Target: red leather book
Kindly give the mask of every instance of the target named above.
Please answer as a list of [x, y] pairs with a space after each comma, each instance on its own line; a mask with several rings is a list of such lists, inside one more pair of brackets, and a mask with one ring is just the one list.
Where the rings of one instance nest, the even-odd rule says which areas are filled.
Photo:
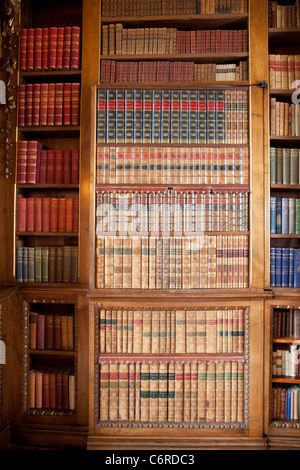
[[48, 314], [46, 315], [45, 316], [45, 349], [52, 350], [54, 345], [54, 319], [52, 314]]
[[26, 84], [25, 87], [25, 126], [30, 128], [33, 124], [33, 84]]
[[49, 85], [46, 83], [41, 83], [40, 90], [40, 126], [47, 126], [48, 120], [48, 91]]
[[63, 57], [64, 37], [64, 28], [62, 27], [58, 27], [57, 32], [57, 41], [56, 60], [56, 70], [62, 70], [63, 68]]
[[42, 405], [43, 409], [49, 409], [50, 405], [50, 400], [49, 381], [49, 368], [48, 368], [43, 371], [42, 382]]
[[70, 183], [71, 181], [71, 151], [69, 150], [64, 150], [63, 153], [63, 183]]
[[48, 150], [47, 153], [47, 173], [46, 182], [50, 184], [54, 183], [55, 181], [55, 167], [54, 169], [55, 163], [55, 151], [53, 150]]
[[27, 37], [28, 31], [26, 28], [22, 28], [20, 31], [20, 63], [19, 68], [20, 66], [20, 71], [26, 71], [27, 67]]
[[40, 409], [42, 408], [42, 385], [43, 375], [41, 371], [36, 371], [35, 374], [35, 408]]
[[57, 368], [54, 367], [53, 366], [49, 372], [49, 408], [52, 409], [56, 409], [56, 376]]
[[71, 31], [71, 27], [65, 27], [64, 36], [63, 58], [63, 69], [65, 70], [69, 70], [70, 68], [71, 47], [71, 37], [72, 33]]
[[81, 34], [80, 27], [76, 26], [72, 26], [71, 37], [71, 49], [70, 68], [73, 70], [79, 70], [80, 64], [80, 44], [81, 40], [80, 35]]
[[26, 208], [27, 199], [22, 197], [19, 197], [18, 200], [18, 231], [21, 232], [25, 232], [26, 230], [26, 217], [27, 213]]
[[33, 71], [34, 69], [34, 28], [28, 28], [27, 31], [27, 45], [26, 64], [26, 70], [29, 71]]
[[40, 143], [37, 141], [28, 141], [27, 144], [27, 160], [26, 179], [26, 183], [34, 184], [38, 182], [39, 171], [40, 153]]
[[34, 33], [34, 71], [38, 71], [42, 70], [42, 28], [35, 28]]
[[61, 197], [63, 198], [58, 198], [58, 220], [57, 231], [60, 232], [65, 232], [66, 230], [66, 198]]
[[71, 152], [71, 183], [78, 183], [79, 181], [79, 149], [73, 149]]
[[41, 84], [37, 83], [36, 83], [34, 84], [33, 85], [33, 99], [32, 103], [33, 109], [32, 126], [39, 126], [40, 124], [40, 109], [41, 89]]
[[34, 200], [34, 232], [42, 232], [42, 198], [40, 197], [35, 197]]
[[65, 214], [66, 220], [65, 228], [66, 232], [73, 232], [73, 219], [74, 203], [74, 199], [72, 198], [66, 198]]
[[49, 231], [52, 232], [57, 232], [58, 230], [58, 198], [50, 198], [49, 217]]
[[49, 70], [49, 28], [46, 28], [46, 27], [42, 29], [42, 70], [46, 71]]
[[17, 146], [17, 183], [19, 184], [26, 183], [27, 160], [27, 141], [18, 141]]
[[71, 83], [64, 83], [63, 88], [63, 125], [67, 126], [71, 125], [71, 87], [72, 87]]
[[61, 150], [55, 150], [54, 155], [55, 153], [55, 163], [54, 180], [56, 184], [61, 184], [63, 181], [63, 151]]
[[63, 83], [56, 83], [55, 86], [55, 106], [54, 125], [57, 126], [61, 126], [63, 122]]
[[47, 125], [50, 126], [54, 126], [55, 122], [55, 87], [56, 89], [55, 83], [49, 83], [48, 86], [48, 100], [47, 119]]
[[26, 199], [26, 232], [33, 232], [34, 230], [34, 199], [33, 197], [29, 197], [27, 198]]
[[59, 350], [61, 350], [62, 345], [61, 330], [61, 316], [57, 314], [55, 315], [54, 316], [54, 349]]
[[41, 349], [41, 350], [45, 349], [45, 315], [43, 314], [39, 314], [37, 315], [36, 330], [37, 334], [36, 343], [37, 349]]
[[40, 164], [39, 177], [38, 182], [44, 184], [46, 183], [47, 169], [47, 150], [45, 150], [41, 149], [40, 154]]
[[56, 374], [56, 409], [62, 409], [62, 375], [66, 368], [64, 367], [63, 367], [59, 369]]
[[58, 28], [56, 27], [50, 27], [49, 30], [49, 69], [51, 70], [55, 70], [56, 68], [57, 45], [57, 38]]
[[35, 312], [30, 312], [29, 315], [29, 348], [32, 349], [36, 349], [36, 345], [37, 321], [37, 313]]
[[78, 232], [79, 228], [79, 198], [77, 197], [76, 199], [76, 196], [73, 200], [73, 232]]
[[42, 200], [42, 232], [44, 233], [48, 233], [50, 230], [50, 198], [48, 197], [43, 197]]
[[19, 97], [18, 116], [18, 123], [19, 127], [24, 127], [26, 123], [25, 113], [26, 103], [26, 85], [24, 84], [20, 84], [19, 87]]
[[72, 83], [71, 96], [71, 124], [77, 126], [79, 125], [80, 105], [80, 84], [78, 83]]
[[72, 370], [72, 368], [70, 367], [65, 370], [62, 375], [62, 408], [65, 410], [69, 409], [69, 375], [71, 374]]

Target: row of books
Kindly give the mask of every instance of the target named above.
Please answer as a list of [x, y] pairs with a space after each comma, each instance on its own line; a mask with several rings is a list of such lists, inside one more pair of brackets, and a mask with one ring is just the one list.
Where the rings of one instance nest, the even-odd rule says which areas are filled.
[[275, 98], [271, 97], [270, 100], [270, 132], [272, 136], [294, 136], [296, 137], [300, 136], [300, 109], [298, 105], [298, 100], [294, 103], [290, 104], [286, 102], [279, 101]]
[[28, 404], [30, 409], [57, 410], [69, 411], [75, 409], [75, 376], [73, 367], [62, 367], [38, 365], [29, 371], [29, 399]]
[[106, 24], [102, 26], [102, 55], [141, 55], [148, 54], [155, 55], [211, 53], [239, 53], [248, 51], [248, 30], [228, 30], [224, 29], [204, 30], [189, 30], [185, 31], [175, 28], [161, 27], [139, 28], [124, 28], [121, 23]]
[[286, 184], [288, 185], [293, 184], [300, 185], [300, 175], [299, 171], [300, 167], [299, 163], [300, 153], [300, 149], [296, 148], [280, 148], [270, 147], [270, 184]]
[[240, 235], [198, 236], [163, 237], [156, 236], [132, 237], [96, 237], [96, 288], [151, 289], [168, 289], [247, 288], [249, 283], [248, 264], [248, 235]]
[[244, 81], [248, 80], [248, 61], [241, 61], [237, 64], [217, 64], [213, 63], [203, 64], [199, 64], [192, 61], [185, 62], [181, 61], [170, 61], [166, 60], [162, 61], [118, 61], [106, 59], [100, 60], [100, 83], [138, 83], [161, 82], [183, 82], [190, 81], [194, 82], [205, 81]]
[[104, 0], [102, 3], [102, 16], [109, 16], [113, 17], [118, 16], [145, 16], [189, 14], [211, 14], [218, 13], [222, 14], [229, 13], [243, 13], [247, 12], [247, 0], [187, 0], [183, 3], [182, 0], [143, 0], [142, 2], [138, 0], [127, 0], [126, 2], [118, 0]]
[[36, 246], [32, 247], [22, 246], [17, 246], [16, 251], [16, 282], [61, 283], [74, 283], [78, 282], [78, 247], [73, 245], [65, 245], [63, 246]]
[[138, 310], [134, 309], [130, 310], [125, 309], [107, 310], [101, 309], [99, 313], [99, 335], [100, 353], [160, 354], [185, 353], [244, 353], [244, 309], [213, 310], [165, 309], [153, 309]]
[[19, 110], [18, 123], [19, 127], [46, 126], [78, 126], [80, 113], [80, 83], [29, 83], [19, 85]]
[[58, 150], [44, 149], [40, 142], [36, 141], [27, 141], [23, 140], [17, 142], [17, 183], [20, 184], [26, 183], [31, 184], [41, 183], [42, 184], [74, 184], [79, 182], [79, 149], [65, 150]]
[[277, 89], [282, 89], [297, 88], [295, 81], [299, 80], [300, 76], [300, 55], [290, 55], [270, 54], [269, 57], [269, 72], [270, 88]]
[[186, 422], [214, 422], [221, 423], [244, 422], [244, 363], [242, 362], [224, 360], [219, 362], [207, 361], [177, 361], [173, 358], [159, 362], [149, 359], [125, 362], [109, 361], [101, 357], [100, 370], [100, 389], [99, 404], [100, 410], [99, 417], [100, 421], [130, 421], [150, 423], [155, 422], [171, 422], [179, 423]]
[[282, 347], [276, 347], [272, 354], [272, 372], [273, 376], [279, 376], [300, 377], [299, 360], [299, 351], [300, 345], [295, 343], [295, 344], [288, 345], [284, 350]]
[[79, 70], [80, 66], [80, 55], [81, 31], [79, 26], [67, 26], [66, 27], [22, 28], [20, 31], [20, 71], [37, 71], [60, 70]]
[[295, 198], [281, 197], [276, 197], [270, 196], [270, 234], [300, 234], [300, 199]]
[[104, 146], [98, 146], [96, 153], [96, 184], [103, 184], [224, 184], [249, 184], [249, 149], [245, 147], [187, 147], [121, 146], [114, 147]]
[[97, 143], [215, 143], [248, 144], [248, 92], [242, 89], [234, 90], [165, 90], [157, 89], [153, 90], [131, 89], [98, 89], [97, 102]]
[[300, 248], [280, 247], [271, 246], [270, 251], [270, 283], [271, 287], [282, 287], [295, 288], [300, 287]]
[[205, 231], [248, 231], [248, 193], [204, 193], [182, 192], [178, 193], [169, 190], [165, 193], [156, 193], [152, 192], [146, 193], [97, 193], [96, 206], [96, 235], [119, 232], [123, 234], [156, 233], [162, 232], [164, 233], [175, 232], [181, 235], [184, 231], [197, 233]]
[[282, 5], [275, 1], [268, 1], [269, 15], [269, 27], [274, 28], [292, 28], [299, 27], [300, 23], [300, 9], [299, 0], [295, 0], [294, 4], [288, 5]]
[[17, 205], [17, 223], [18, 221], [17, 230], [19, 232], [62, 232], [60, 233], [66, 232], [70, 233], [74, 232], [78, 232], [79, 226], [79, 197], [66, 197], [19, 197], [17, 200], [18, 204]]
[[289, 419], [294, 420], [299, 420], [300, 414], [299, 410], [300, 406], [300, 389], [299, 385], [285, 386], [287, 385], [276, 385], [278, 384], [272, 386], [272, 399], [271, 420], [285, 420]]
[[273, 334], [274, 338], [291, 337], [296, 338], [300, 338], [300, 311], [297, 309], [274, 309], [273, 316]]
[[74, 319], [73, 315], [44, 313], [39, 313], [31, 311], [29, 314], [29, 349], [73, 351], [74, 349]]

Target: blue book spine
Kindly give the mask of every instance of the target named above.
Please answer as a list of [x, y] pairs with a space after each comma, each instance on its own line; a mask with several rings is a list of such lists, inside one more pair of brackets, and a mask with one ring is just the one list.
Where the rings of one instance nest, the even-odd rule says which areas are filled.
[[197, 14], [201, 14], [201, 0], [197, 0], [196, 6], [196, 10]]
[[294, 286], [295, 288], [300, 287], [300, 249], [294, 249]]
[[270, 285], [271, 287], [275, 287], [275, 247], [271, 247], [270, 250]]
[[276, 287], [281, 287], [282, 281], [282, 248], [278, 247], [276, 247], [275, 250], [275, 283]]
[[282, 228], [281, 233], [284, 234], [288, 234], [289, 232], [289, 199], [287, 198], [282, 198], [282, 213], [281, 220]]
[[272, 234], [276, 234], [276, 197], [270, 197], [270, 233]]
[[289, 287], [293, 287], [294, 285], [294, 250], [295, 249], [291, 248], [289, 250]]
[[276, 232], [277, 234], [281, 234], [282, 232], [282, 199], [280, 198], [276, 198]]
[[22, 282], [23, 280], [23, 247], [21, 246], [19, 247], [17, 247], [16, 254], [16, 278], [17, 282]]
[[282, 287], [289, 287], [289, 248], [282, 248]]

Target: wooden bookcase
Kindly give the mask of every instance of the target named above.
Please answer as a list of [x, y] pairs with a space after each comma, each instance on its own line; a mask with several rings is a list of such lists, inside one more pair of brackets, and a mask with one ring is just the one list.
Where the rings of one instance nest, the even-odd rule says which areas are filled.
[[[14, 181], [8, 178], [0, 188], [0, 206], [9, 235], [0, 227], [6, 265], [0, 268], [1, 283], [14, 285], [18, 294], [13, 315], [2, 315], [0, 334], [16, 334], [17, 348], [8, 347], [9, 369], [14, 371], [0, 397], [10, 397], [9, 409], [1, 410], [0, 416], [10, 425], [0, 424], [0, 441], [6, 445], [9, 432], [12, 444], [45, 447], [81, 447], [91, 449], [256, 449], [299, 448], [298, 422], [272, 420], [272, 377], [273, 323], [279, 309], [299, 309], [298, 289], [273, 287], [270, 283], [270, 248], [275, 247], [298, 247], [298, 236], [270, 236], [270, 196], [297, 198], [299, 184], [270, 185], [270, 149], [274, 147], [299, 148], [298, 138], [270, 136], [271, 117], [270, 98], [289, 101], [292, 91], [269, 87], [269, 53], [284, 53], [299, 36], [298, 28], [268, 29], [268, 1], [253, 0], [241, 11], [202, 10], [188, 9], [193, 2], [162, 2], [164, 9], [152, 10], [161, 2], [138, 2], [145, 10], [139, 12], [133, 9], [134, 1], [80, 0], [46, 1], [24, 0], [21, 6], [21, 25], [25, 28], [78, 25], [81, 29], [81, 48], [80, 69], [75, 71], [21, 71], [18, 64], [18, 84], [80, 83], [80, 126], [38, 127], [16, 126], [15, 153], [17, 157], [19, 142], [39, 141], [48, 149], [55, 151], [80, 149], [79, 183], [20, 183], [17, 179], [17, 158], [13, 163]], [[131, 264], [133, 284], [102, 284], [99, 268], [99, 239], [108, 241], [115, 227], [100, 227], [104, 203], [110, 202], [109, 209], [127, 218], [123, 197], [136, 203], [137, 211], [129, 216], [135, 223], [129, 238], [152, 240], [151, 226], [135, 233], [157, 206], [153, 201], [167, 200], [173, 203], [174, 211], [163, 211], [155, 241], [181, 239], [172, 226], [164, 239], [167, 215], [178, 224], [180, 214], [187, 214], [195, 201], [232, 198], [236, 194], [242, 194], [247, 206], [240, 229], [211, 225], [204, 228], [205, 239], [241, 236], [248, 240], [247, 279], [246, 285], [193, 285], [165, 283], [158, 285], [138, 285], [136, 273], [142, 268], [136, 260]], [[173, 92], [245, 92], [248, 106], [247, 140], [234, 144], [229, 141], [200, 143], [167, 141], [139, 142], [97, 141], [98, 91], [111, 92], [119, 90], [129, 95], [132, 91]], [[110, 163], [104, 170], [112, 169], [122, 147], [131, 147], [136, 158], [139, 147], [149, 149], [149, 154], [165, 158], [181, 155], [184, 169], [186, 156], [197, 155], [198, 149], [211, 148], [211, 155], [220, 155], [216, 150], [240, 149], [239, 155], [248, 156], [248, 172], [243, 172], [244, 180], [229, 179], [214, 170], [203, 179], [195, 160], [187, 172], [177, 171], [184, 179], [175, 179], [169, 166], [162, 180], [160, 171], [145, 174], [143, 164], [139, 180], [129, 177], [129, 171], [135, 168], [135, 160], [126, 167], [125, 179], [104, 179], [100, 180], [102, 155], [110, 155]], [[17, 247], [55, 246], [56, 244], [77, 246], [78, 277], [75, 282], [16, 282]], [[79, 232], [41, 233], [17, 231], [19, 196], [46, 198], [79, 197]], [[55, 366], [71, 364], [75, 371], [75, 409], [64, 413], [49, 408], [38, 410], [29, 406], [29, 371], [40, 363]], [[162, 29], [165, 47], [165, 33], [177, 31], [180, 37], [192, 38], [210, 31], [213, 38], [227, 30], [244, 30], [246, 48], [242, 51], [197, 50], [192, 40], [192, 48], [182, 50], [126, 49], [119, 41], [123, 27], [123, 36]], [[242, 369], [243, 381], [237, 392], [237, 407], [225, 416], [220, 408], [208, 407], [204, 417], [200, 405], [194, 406], [195, 389], [202, 382], [195, 380], [195, 370], [205, 366], [210, 370], [224, 365]], [[29, 349], [29, 311], [58, 315], [70, 306], [74, 322], [74, 350], [69, 353], [53, 350], [39, 351]], [[195, 344], [195, 318], [202, 318], [205, 313], [208, 319], [239, 314], [243, 324], [239, 347], [229, 341], [230, 349], [196, 349]], [[130, 343], [132, 318], [153, 321], [152, 350], [147, 340]], [[180, 405], [172, 416], [171, 392], [167, 411], [165, 399], [166, 384], [172, 390], [172, 367], [179, 373], [175, 398]], [[127, 378], [128, 372], [135, 372], [143, 393], [134, 397]], [[121, 372], [119, 387], [106, 387], [106, 372]], [[176, 318], [180, 328], [192, 336], [177, 335], [177, 343], [170, 343]], [[150, 392], [144, 388], [147, 377], [155, 378], [161, 372], [161, 389], [157, 389], [157, 381], [152, 380]], [[199, 226], [190, 225], [185, 237], [200, 237]], [[127, 391], [136, 408], [121, 406], [127, 399]], [[121, 241], [123, 226], [118, 226], [114, 235], [116, 240]], [[121, 407], [109, 406], [117, 401], [113, 392], [120, 392]], [[218, 388], [211, 387], [210, 394], [219, 401]], [[156, 266], [160, 275], [164, 264], [157, 261]], [[118, 260], [109, 269], [117, 274]], [[7, 370], [3, 366], [0, 379], [6, 378]], [[139, 369], [146, 373], [139, 382]], [[120, 330], [110, 329], [110, 325], [118, 325]], [[177, 10], [167, 10], [171, 3]], [[184, 267], [189, 257], [183, 256]], [[165, 261], [173, 260], [167, 253]], [[180, 380], [181, 372], [186, 382]]]
[[[91, 205], [94, 209], [90, 219], [90, 265], [92, 269], [90, 280], [90, 395], [91, 399], [88, 449], [163, 448], [225, 448], [229, 441], [234, 448], [263, 448], [266, 443], [262, 436], [262, 424], [257, 417], [263, 413], [259, 377], [264, 377], [260, 358], [263, 353], [263, 331], [259, 332], [265, 300], [272, 294], [264, 290], [264, 273], [256, 268], [264, 265], [264, 252], [257, 247], [264, 237], [264, 212], [262, 194], [264, 183], [263, 163], [265, 122], [268, 116], [261, 112], [268, 95], [258, 83], [266, 78], [267, 57], [256, 55], [255, 36], [265, 38], [260, 47], [267, 45], [266, 7], [251, 2], [250, 11], [242, 14], [220, 14], [140, 16], [137, 20], [135, 15], [101, 16], [102, 43], [100, 65], [100, 85], [94, 88], [94, 111], [92, 115], [92, 138], [94, 149], [91, 165]], [[198, 168], [185, 172], [194, 178], [176, 180], [171, 170], [165, 180], [152, 178], [151, 170], [142, 180], [135, 179], [134, 164], [125, 156], [139, 154], [139, 147], [147, 148], [143, 169], [152, 154], [156, 156], [157, 167], [168, 159], [165, 147], [178, 156], [183, 148], [189, 154], [194, 147], [225, 148], [241, 146], [250, 150], [249, 175], [245, 177], [243, 190], [250, 199], [246, 225], [241, 232], [210, 230], [205, 236], [243, 235], [249, 240], [249, 253], [246, 285], [196, 284], [172, 283], [167, 266], [167, 283], [143, 284], [144, 274], [140, 277], [143, 265], [138, 256], [127, 264], [126, 258], [131, 249], [122, 238], [124, 226], [112, 225], [107, 211], [114, 215], [116, 210], [121, 224], [127, 215], [124, 206], [132, 208], [131, 201], [137, 201], [145, 210], [135, 210], [134, 217], [143, 224], [158, 199], [150, 193], [162, 195], [168, 190], [175, 207], [175, 219], [181, 211], [176, 194], [184, 195], [198, 191], [228, 194], [242, 191], [240, 186], [226, 182], [214, 185], [211, 180], [195, 180]], [[167, 91], [240, 90], [245, 88], [249, 113], [249, 125], [240, 144], [232, 144], [227, 135], [222, 142], [205, 142], [166, 140], [118, 141], [118, 132], [110, 139], [110, 130], [118, 126], [109, 115], [111, 109], [105, 99], [119, 90], [128, 95], [133, 91], [138, 95], [139, 90]], [[240, 28], [247, 32], [247, 52], [234, 54], [203, 52], [168, 54], [139, 54], [125, 49], [121, 54], [120, 31], [123, 26], [123, 39], [137, 31], [137, 26], [146, 34], [156, 27], [178, 28], [183, 36], [185, 30], [196, 31]], [[245, 344], [237, 356], [220, 351], [199, 353], [179, 330], [172, 326], [172, 320], [189, 333], [191, 319], [207, 313], [207, 319], [215, 314], [226, 315], [232, 310], [243, 312]], [[240, 389], [243, 404], [238, 415], [224, 416], [215, 408], [204, 417], [201, 413], [201, 393], [191, 401], [187, 398], [204, 384], [191, 373], [196, 367], [213, 368], [217, 365], [236, 367], [236, 360], [244, 375]], [[194, 79], [161, 80], [160, 76], [153, 74], [150, 82], [142, 81], [130, 80], [129, 70], [140, 70], [140, 62], [166, 61], [170, 61], [170, 71], [176, 60], [192, 61], [201, 66], [211, 62], [221, 63], [248, 61], [250, 76], [240, 80]], [[167, 386], [171, 392], [173, 367], [178, 367], [175, 383], [176, 416], [172, 415], [172, 405], [170, 401], [167, 416], [164, 401], [165, 382], [155, 380], [161, 371], [169, 374]], [[136, 231], [137, 223], [131, 234], [133, 239], [143, 235], [151, 243], [151, 225], [144, 225]], [[157, 276], [163, 272], [163, 266], [173, 262], [166, 249], [166, 257], [156, 259]], [[177, 350], [166, 345], [162, 339], [175, 332]], [[115, 115], [118, 120], [118, 104], [123, 103], [126, 116], [126, 101], [115, 101]], [[136, 374], [135, 387], [142, 392], [133, 395], [132, 374]], [[163, 228], [156, 227], [157, 240], [163, 239]], [[143, 336], [136, 330], [141, 323], [147, 329]], [[105, 103], [108, 117], [101, 123], [101, 117]], [[182, 255], [180, 262], [184, 266], [189, 256]], [[168, 236], [170, 244], [175, 237], [172, 229]], [[213, 383], [211, 393], [216, 396], [218, 392]], [[120, 262], [120, 252], [123, 257], [123, 274]], [[160, 222], [167, 222], [166, 211]], [[105, 277], [115, 271], [114, 279]], [[191, 235], [200, 235], [193, 227]], [[162, 171], [158, 170], [155, 177], [160, 178]], [[101, 134], [107, 130], [107, 141]], [[186, 372], [185, 381], [179, 374]], [[119, 147], [127, 147], [123, 154]], [[122, 165], [129, 170], [122, 173]], [[119, 385], [110, 382], [119, 379]], [[139, 65], [131, 66], [134, 59]], [[130, 271], [126, 277], [126, 266]], [[257, 85], [248, 87], [249, 82]]]
[[[270, 238], [270, 258], [268, 262], [270, 267], [266, 272], [268, 277], [266, 285], [274, 291], [274, 299], [266, 303], [266, 377], [266, 390], [268, 405], [265, 421], [265, 432], [269, 437], [270, 447], [280, 448], [297, 446], [296, 442], [299, 435], [299, 420], [296, 407], [290, 403], [296, 403], [296, 399], [289, 397], [297, 387], [299, 373], [288, 369], [289, 357], [288, 352], [297, 351], [297, 335], [292, 328], [297, 317], [298, 308], [297, 299], [299, 292], [297, 278], [297, 250], [299, 246], [298, 227], [294, 226], [298, 209], [296, 205], [299, 196], [298, 165], [299, 142], [297, 120], [293, 113], [298, 109], [297, 103], [298, 71], [296, 67], [299, 51], [296, 40], [299, 36], [299, 2], [280, 2], [277, 6], [273, 3], [269, 3], [269, 34], [270, 132], [270, 169], [269, 173], [270, 209], [269, 226]], [[290, 114], [288, 126], [286, 122], [286, 114]]]

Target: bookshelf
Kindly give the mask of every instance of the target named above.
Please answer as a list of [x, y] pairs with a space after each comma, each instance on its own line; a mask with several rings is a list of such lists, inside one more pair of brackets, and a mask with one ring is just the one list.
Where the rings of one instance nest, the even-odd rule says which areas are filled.
[[[88, 449], [153, 448], [172, 448], [179, 445], [189, 448], [191, 444], [182, 441], [190, 436], [200, 449], [212, 435], [219, 443], [208, 443], [211, 448], [222, 446], [231, 436], [236, 446], [260, 446], [258, 426], [254, 418], [260, 407], [255, 398], [254, 376], [262, 372], [257, 362], [262, 349], [262, 335], [256, 336], [255, 349], [250, 339], [257, 327], [256, 320], [262, 313], [260, 300], [269, 296], [263, 289], [262, 280], [253, 267], [262, 255], [257, 249], [258, 231], [255, 243], [250, 229], [262, 214], [259, 197], [261, 159], [251, 161], [250, 148], [256, 127], [261, 136], [263, 115], [249, 122], [249, 107], [261, 105], [266, 96], [262, 90], [248, 87], [250, 62], [254, 83], [260, 74], [260, 68], [251, 55], [254, 35], [258, 33], [250, 22], [263, 12], [257, 6], [250, 12], [220, 14], [215, 12], [187, 15], [141, 15], [135, 18], [135, 12], [118, 14], [107, 11], [101, 18], [100, 81], [93, 91], [94, 108], [92, 113], [94, 152], [91, 165], [91, 205], [95, 208], [90, 220], [90, 264], [93, 268], [90, 279], [90, 338], [92, 360], [90, 370], [90, 427]], [[149, 48], [148, 40], [139, 42], [140, 34], [145, 40], [157, 27], [178, 37], [217, 37], [217, 30], [229, 36], [228, 30], [241, 30], [245, 40], [245, 50], [190, 49], [180, 50]], [[158, 73], [149, 74], [150, 80], [143, 79], [142, 70], [173, 70], [178, 61], [204, 70], [208, 64], [241, 66], [242, 61], [247, 63], [245, 74], [217, 78], [216, 74], [187, 77], [171, 74], [163, 81]], [[233, 312], [240, 312], [242, 324], [239, 337], [244, 339], [243, 346], [235, 351], [227, 345], [212, 347], [218, 335], [215, 328], [230, 327]], [[225, 369], [237, 372], [240, 382], [225, 385], [222, 379]], [[209, 112], [219, 117], [220, 133], [216, 133], [218, 119], [209, 127]], [[224, 404], [224, 390], [230, 391], [231, 413]], [[209, 348], [199, 346], [203, 337], [208, 339]], [[227, 253], [226, 268], [221, 267], [224, 259], [219, 253]], [[257, 140], [257, 154], [262, 152], [261, 141]], [[129, 36], [135, 39], [127, 49]], [[211, 406], [203, 409], [205, 398]], [[243, 218], [236, 214], [242, 206]], [[245, 436], [250, 437], [246, 444], [241, 444]]]
[[82, 9], [80, 3], [72, 3], [72, 14], [68, 19], [54, 18], [51, 14], [52, 7], [45, 6], [45, 16], [32, 4], [30, 19], [24, 15], [20, 31], [18, 125], [17, 158], [17, 170], [16, 177], [17, 191], [16, 210], [17, 214], [16, 229], [16, 281], [22, 284], [38, 283], [61, 284], [78, 283], [79, 186], [80, 160], [80, 110], [81, 62], [81, 31]]
[[265, 420], [266, 433], [274, 436], [274, 445], [279, 434], [286, 439], [291, 439], [292, 434], [297, 435], [299, 419], [297, 415], [297, 382], [298, 373], [294, 364], [294, 357], [297, 353], [297, 342], [298, 334], [292, 329], [297, 322], [298, 308], [295, 302], [298, 290], [298, 223], [298, 199], [299, 195], [298, 166], [299, 141], [298, 136], [298, 111], [297, 100], [298, 60], [297, 35], [299, 31], [299, 6], [297, 1], [287, 3], [281, 2], [276, 6], [275, 2], [269, 2], [269, 35], [270, 127], [270, 174], [269, 178], [270, 198], [270, 271], [268, 286], [274, 291], [274, 301], [266, 303], [266, 312], [270, 337], [270, 348], [267, 363], [269, 382], [267, 386], [269, 393], [269, 405]]

